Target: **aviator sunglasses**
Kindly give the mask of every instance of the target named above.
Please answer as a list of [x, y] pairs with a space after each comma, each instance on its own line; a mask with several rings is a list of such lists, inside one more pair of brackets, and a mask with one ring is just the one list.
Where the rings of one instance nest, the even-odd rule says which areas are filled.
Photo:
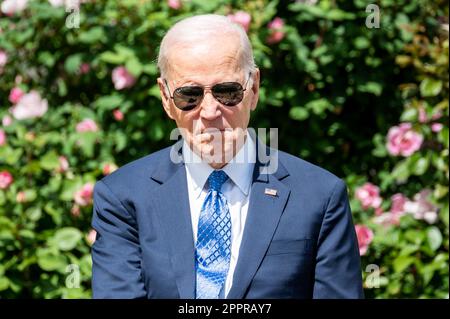
[[173, 95], [170, 95], [170, 90], [166, 78], [164, 81], [169, 91], [169, 96], [173, 100], [176, 107], [184, 111], [188, 111], [193, 109], [201, 103], [205, 93], [205, 89], [209, 88], [214, 98], [222, 104], [226, 106], [234, 106], [238, 104], [242, 101], [248, 82], [251, 76], [250, 72], [244, 87], [239, 82], [225, 82], [216, 84], [212, 86], [183, 86], [174, 90]]

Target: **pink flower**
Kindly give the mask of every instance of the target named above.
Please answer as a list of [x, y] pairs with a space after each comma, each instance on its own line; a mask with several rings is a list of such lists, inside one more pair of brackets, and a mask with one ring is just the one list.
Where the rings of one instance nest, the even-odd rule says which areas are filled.
[[402, 123], [398, 126], [390, 127], [387, 137], [387, 149], [391, 155], [401, 155], [406, 157], [411, 155], [415, 152], [420, 149], [423, 141], [423, 136], [420, 134], [412, 130], [412, 126], [411, 123]]
[[91, 119], [84, 119], [76, 125], [76, 131], [80, 133], [83, 132], [94, 132], [98, 131], [98, 127], [95, 121]]
[[6, 64], [8, 60], [8, 56], [6, 52], [0, 49], [0, 76], [3, 72], [3, 68]]
[[1, 4], [1, 11], [5, 14], [9, 16], [11, 16], [24, 10], [27, 6], [27, 4], [28, 0], [4, 0]]
[[95, 229], [91, 229], [86, 237], [86, 239], [89, 244], [89, 245], [93, 245], [96, 239], [96, 237], [97, 233]]
[[13, 180], [13, 176], [7, 171], [0, 171], [0, 189], [5, 189], [9, 187], [12, 184]]
[[10, 108], [10, 111], [14, 117], [19, 120], [28, 119], [39, 117], [41, 117], [47, 112], [48, 106], [47, 100], [41, 98], [40, 94], [35, 91], [31, 91], [31, 92], [22, 96], [17, 103], [17, 104]]
[[428, 200], [431, 194], [431, 190], [425, 189], [415, 195], [413, 201], [406, 201], [404, 207], [406, 212], [412, 214], [415, 219], [420, 220], [424, 220], [431, 224], [435, 223], [438, 217], [437, 212], [438, 208]]
[[366, 254], [368, 248], [373, 239], [374, 234], [373, 233], [371, 229], [364, 225], [355, 225], [355, 229], [358, 240], [359, 250], [361, 256]]
[[228, 15], [227, 17], [232, 21], [242, 26], [246, 32], [248, 32], [250, 25], [251, 19], [251, 15], [244, 11], [238, 11], [233, 14]]
[[6, 52], [2, 50], [0, 50], [0, 68], [1, 68], [6, 65], [6, 64], [8, 60], [8, 56]]
[[124, 115], [119, 109], [115, 109], [113, 112], [113, 117], [114, 115], [115, 120], [120, 121], [122, 121], [124, 119]]
[[270, 30], [270, 35], [266, 38], [267, 43], [272, 44], [274, 44], [280, 42], [284, 37], [285, 33], [283, 30], [284, 26], [284, 22], [281, 18], [277, 17], [271, 21], [268, 25], [268, 29]]
[[81, 74], [85, 74], [89, 72], [90, 70], [90, 65], [87, 63], [82, 63], [79, 68], [80, 75]]
[[106, 163], [105, 165], [104, 163], [102, 170], [104, 175], [108, 175], [115, 171], [118, 168], [116, 164], [112, 163]]
[[355, 193], [355, 197], [361, 202], [363, 209], [366, 209], [370, 207], [376, 209], [380, 207], [382, 202], [382, 198], [379, 195], [379, 188], [376, 186], [370, 183], [365, 183], [364, 185], [356, 189]]
[[9, 115], [5, 115], [2, 119], [2, 125], [6, 127], [12, 124], [12, 119]]
[[443, 124], [439, 123], [432, 123], [431, 127], [432, 131], [436, 133], [441, 131], [443, 128]]
[[75, 192], [74, 197], [75, 203], [81, 206], [86, 206], [91, 204], [92, 202], [92, 198], [94, 186], [92, 183], [87, 183], [82, 186], [82, 188]]
[[24, 93], [19, 87], [15, 87], [10, 91], [9, 100], [12, 104], [16, 104], [24, 94]]
[[26, 195], [24, 191], [19, 191], [16, 196], [16, 202], [20, 203], [24, 203], [26, 200]]
[[127, 70], [125, 67], [121, 66], [114, 68], [112, 72], [112, 80], [114, 84], [116, 90], [120, 90], [133, 86], [136, 80]]
[[390, 212], [397, 214], [402, 213], [404, 213], [404, 205], [408, 199], [407, 197], [400, 193], [395, 193], [391, 198], [392, 202], [390, 210]]
[[419, 110], [419, 112], [418, 119], [420, 123], [426, 123], [428, 120], [428, 118], [425, 110], [424, 107], [420, 107]]
[[169, 7], [176, 10], [181, 8], [182, 3], [181, 2], [180, 0], [168, 0], [167, 2]]
[[74, 205], [73, 205], [70, 211], [71, 215], [76, 218], [78, 218], [79, 217], [81, 213], [80, 206], [76, 204]]
[[6, 134], [3, 129], [0, 129], [0, 146], [4, 146], [2, 145], [6, 144]]
[[57, 168], [57, 172], [62, 173], [67, 171], [69, 167], [69, 163], [66, 157], [64, 156], [59, 156], [58, 161], [59, 159], [59, 167]]

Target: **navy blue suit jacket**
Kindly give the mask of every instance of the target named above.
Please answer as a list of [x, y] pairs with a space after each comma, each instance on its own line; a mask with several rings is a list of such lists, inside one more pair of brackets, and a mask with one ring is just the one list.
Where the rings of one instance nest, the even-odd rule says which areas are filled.
[[[261, 174], [259, 168], [269, 163], [256, 162], [254, 171], [247, 218], [232, 286], [227, 298], [231, 299], [250, 298], [362, 298], [363, 294], [359, 252], [344, 182], [329, 172], [289, 154], [278, 151], [278, 170], [273, 174]], [[128, 164], [96, 183], [94, 194], [93, 226], [97, 232], [97, 238], [92, 248], [93, 270], [92, 288], [94, 298], [195, 298], [195, 267], [193, 238], [185, 168], [183, 162], [176, 164], [169, 159], [169, 147]], [[266, 188], [278, 190], [275, 197], [264, 193]]]

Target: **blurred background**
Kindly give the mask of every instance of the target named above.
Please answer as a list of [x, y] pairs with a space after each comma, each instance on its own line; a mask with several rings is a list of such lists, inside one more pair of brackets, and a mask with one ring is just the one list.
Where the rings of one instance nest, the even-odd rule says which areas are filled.
[[305, 0], [301, 1], [237, 0], [175, 0], [167, 1], [133, 0], [84, 0], [0, 0], [0, 209], [0, 298], [90, 298], [91, 261], [90, 247], [95, 240], [95, 232], [91, 227], [93, 184], [98, 180], [128, 162], [172, 144], [168, 134], [175, 126], [164, 114], [156, 81], [158, 74], [156, 63], [159, 42], [169, 27], [182, 18], [196, 14], [211, 13], [223, 14], [244, 27], [253, 45], [255, 60], [261, 71], [261, 94], [258, 107], [252, 116], [250, 127], [279, 128], [279, 148], [327, 169], [346, 181], [362, 258], [362, 271], [366, 298], [449, 298], [449, 206], [448, 202], [449, 104], [449, 40], [448, 1], [400, 0]]

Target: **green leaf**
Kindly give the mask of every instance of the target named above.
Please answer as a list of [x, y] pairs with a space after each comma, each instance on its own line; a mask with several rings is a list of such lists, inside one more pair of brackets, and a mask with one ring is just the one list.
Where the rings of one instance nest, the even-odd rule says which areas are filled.
[[424, 174], [427, 170], [430, 162], [429, 157], [419, 157], [413, 164], [412, 170], [414, 174], [415, 175], [419, 176]]
[[393, 266], [396, 273], [401, 273], [413, 263], [415, 259], [414, 257], [404, 256], [400, 255], [402, 256], [398, 256], [393, 262]]
[[427, 231], [427, 239], [430, 246], [433, 251], [435, 251], [441, 246], [443, 238], [441, 233], [439, 229], [437, 227], [433, 226], [434, 227], [430, 227]]
[[90, 44], [97, 42], [103, 42], [106, 37], [102, 27], [98, 26], [92, 28], [85, 32], [82, 32], [79, 36], [79, 38], [80, 42]]
[[325, 112], [328, 108], [330, 110], [332, 109], [332, 105], [327, 99], [321, 98], [322, 99], [318, 99], [310, 101], [305, 105], [305, 108], [313, 111], [314, 114], [318, 115]]
[[358, 86], [358, 91], [362, 92], [369, 93], [373, 94], [377, 96], [381, 95], [383, 88], [381, 84], [377, 82], [370, 82], [370, 81], [366, 83]]
[[59, 167], [59, 158], [58, 154], [54, 151], [53, 150], [48, 152], [40, 159], [40, 166], [44, 169], [50, 171], [55, 169]]
[[121, 64], [125, 61], [125, 57], [119, 54], [109, 51], [105, 52], [104, 51], [101, 55], [100, 53], [100, 60], [101, 60], [108, 63], [115, 64]]
[[131, 59], [126, 62], [126, 69], [135, 77], [139, 77], [143, 70], [143, 67], [139, 60], [135, 59]]
[[55, 270], [64, 271], [65, 268], [67, 264], [67, 260], [66, 259], [63, 255], [59, 254], [55, 254], [49, 249], [42, 248], [37, 250], [38, 265], [44, 270], [47, 271], [53, 271]]
[[309, 117], [309, 113], [307, 109], [306, 108], [297, 106], [298, 107], [292, 107], [290, 110], [289, 115], [292, 119], [301, 121], [306, 119]]
[[8, 289], [9, 285], [9, 281], [8, 278], [7, 278], [2, 275], [0, 278], [0, 291], [4, 291], [4, 290]]
[[71, 74], [74, 74], [78, 72], [81, 64], [82, 62], [82, 55], [80, 54], [75, 54], [70, 56], [65, 60], [64, 67], [67, 72]]
[[406, 181], [410, 175], [409, 165], [409, 161], [408, 160], [404, 160], [397, 163], [392, 172], [392, 176], [396, 179], [396, 181], [400, 183]]
[[418, 115], [418, 113], [416, 109], [414, 108], [406, 108], [399, 119], [403, 122], [412, 122], [416, 120]]
[[443, 84], [441, 80], [438, 80], [430, 78], [426, 78], [421, 82], [420, 87], [420, 89], [421, 95], [425, 97], [434, 96], [438, 95], [441, 91], [442, 87]]
[[82, 235], [81, 231], [75, 228], [71, 227], [68, 227], [57, 230], [52, 240], [53, 244], [57, 244], [56, 245], [60, 250], [67, 251], [71, 250], [76, 247], [76, 246], [78, 242], [82, 237]]

